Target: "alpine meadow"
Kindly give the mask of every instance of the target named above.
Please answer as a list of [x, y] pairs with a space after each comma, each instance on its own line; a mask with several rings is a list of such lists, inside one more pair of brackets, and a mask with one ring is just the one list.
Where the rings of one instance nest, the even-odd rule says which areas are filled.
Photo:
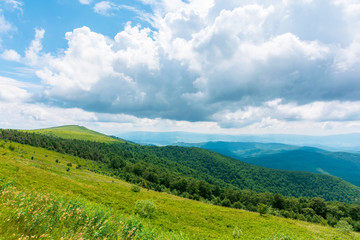
[[0, 240], [201, 240], [205, 239], [232, 240], [360, 240], [360, 2], [356, 0], [254, 0], [54, 0], [46, 1], [0, 0]]

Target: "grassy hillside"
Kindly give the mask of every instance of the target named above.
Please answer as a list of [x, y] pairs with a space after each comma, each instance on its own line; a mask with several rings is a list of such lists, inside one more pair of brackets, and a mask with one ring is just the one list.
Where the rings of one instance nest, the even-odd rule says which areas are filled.
[[[92, 234], [103, 234], [111, 239], [121, 238], [125, 239], [124, 235], [107, 235], [114, 231], [118, 231], [123, 234], [129, 225], [129, 219], [134, 223], [135, 202], [141, 199], [152, 199], [157, 207], [154, 218], [150, 219], [137, 217], [143, 224], [145, 230], [139, 231], [139, 239], [172, 239], [187, 239], [173, 233], [185, 232], [189, 239], [233, 239], [234, 228], [240, 229], [239, 239], [360, 239], [360, 234], [319, 225], [272, 216], [261, 216], [257, 213], [215, 206], [170, 195], [143, 189], [139, 192], [132, 192], [130, 184], [113, 178], [88, 171], [87, 168], [94, 170], [105, 168], [102, 164], [42, 149], [0, 140], [0, 186], [11, 185], [7, 188], [2, 186], [0, 198], [2, 205], [0, 209], [0, 239], [24, 239], [26, 235], [41, 239], [57, 239], [62, 234], [68, 238], [78, 238], [86, 236], [101, 236]], [[38, 222], [31, 228], [27, 227], [28, 222], [23, 220], [30, 215], [37, 216]], [[63, 215], [62, 222], [52, 219], [50, 214], [54, 213]], [[100, 226], [106, 226], [107, 231], [91, 231], [91, 227], [104, 229]], [[96, 217], [102, 218], [97, 225], [89, 220]], [[79, 221], [67, 216], [66, 213], [78, 217]], [[36, 209], [36, 204], [44, 204]], [[36, 228], [39, 224], [44, 228]], [[66, 206], [69, 211], [63, 211]], [[59, 233], [59, 228], [65, 230]], [[81, 217], [86, 218], [81, 222]], [[58, 205], [52, 203], [57, 201]], [[39, 203], [39, 199], [44, 200]]]
[[304, 171], [316, 173], [320, 173], [339, 177], [355, 185], [360, 186], [360, 154], [341, 152], [329, 152], [321, 149], [309, 147], [301, 147], [289, 145], [273, 143], [259, 143], [237, 142], [205, 142], [207, 143], [195, 144], [181, 144], [184, 146], [192, 146], [192, 145], [217, 152], [240, 160], [255, 165], [269, 168], [296, 171]]
[[73, 125], [66, 125], [68, 126], [63, 126], [43, 129], [33, 130], [27, 130], [27, 132], [31, 132], [49, 135], [63, 138], [68, 139], [75, 139], [88, 141], [92, 141], [108, 143], [115, 142], [125, 142], [120, 139], [115, 139], [111, 137], [101, 133], [94, 131], [91, 130], [81, 126]]

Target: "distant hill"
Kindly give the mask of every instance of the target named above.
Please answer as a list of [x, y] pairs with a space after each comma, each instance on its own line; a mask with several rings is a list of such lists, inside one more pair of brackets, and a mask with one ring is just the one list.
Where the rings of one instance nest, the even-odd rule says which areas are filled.
[[218, 141], [214, 142], [194, 143], [176, 143], [175, 145], [179, 146], [190, 147], [198, 147], [214, 151], [220, 153], [224, 155], [238, 159], [243, 158], [247, 158], [267, 155], [295, 150], [300, 148], [299, 146], [289, 145], [278, 143], [269, 143], [247, 142], [231, 142]]
[[106, 135], [86, 128], [86, 127], [74, 125], [65, 125], [67, 126], [62, 126], [43, 129], [31, 130], [27, 130], [25, 131], [31, 132], [49, 135], [55, 136], [67, 139], [74, 139], [90, 141], [103, 142], [124, 142], [121, 138], [116, 139]]
[[273, 143], [259, 143], [237, 142], [205, 142], [207, 143], [184, 144], [186, 143], [179, 144], [183, 146], [195, 146], [210, 150], [215, 151], [224, 155], [232, 157], [248, 163], [269, 168], [298, 171], [304, 171], [316, 173], [320, 173], [339, 177], [360, 187], [360, 154], [341, 152], [331, 152], [316, 148], [310, 147], [302, 147]]
[[270, 143], [277, 143], [301, 146], [310, 146], [328, 150], [331, 151], [360, 152], [360, 133], [346, 134], [340, 135], [318, 136], [283, 134], [245, 135], [208, 134], [185, 132], [126, 132], [118, 135], [122, 138], [138, 143], [143, 144], [166, 145], [173, 145], [180, 142], [191, 143], [201, 143], [213, 141], [214, 142], [220, 141], [231, 142], [247, 142]]

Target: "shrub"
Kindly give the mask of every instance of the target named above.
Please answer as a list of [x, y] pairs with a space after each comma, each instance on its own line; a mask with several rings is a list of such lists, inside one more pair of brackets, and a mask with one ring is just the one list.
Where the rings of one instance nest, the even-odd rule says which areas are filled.
[[12, 144], [10, 144], [9, 149], [9, 150], [14, 151], [15, 150], [15, 146]]
[[136, 185], [132, 185], [131, 187], [131, 191], [136, 192], [140, 192], [141, 190], [140, 186]]
[[236, 238], [234, 239], [240, 238], [242, 234], [242, 230], [236, 227], [235, 227], [232, 234], [233, 238]]
[[72, 163], [67, 163], [68, 168], [69, 167], [72, 167]]
[[282, 234], [274, 236], [271, 238], [266, 239], [268, 240], [293, 240], [293, 238], [290, 238], [292, 237], [285, 235]]
[[134, 239], [137, 233], [141, 231], [143, 227], [141, 220], [136, 217], [131, 216], [126, 220], [122, 229], [122, 235], [123, 239]]
[[259, 215], [263, 216], [267, 213], [268, 209], [268, 206], [266, 204], [260, 203], [257, 205], [257, 211], [261, 214]]
[[153, 218], [156, 210], [156, 207], [153, 201], [154, 200], [140, 200], [136, 202], [135, 211], [135, 213], [141, 216], [142, 217], [149, 218]]
[[59, 163], [59, 160], [57, 159], [54, 161], [57, 163]]
[[341, 220], [335, 225], [335, 229], [336, 228], [342, 231], [343, 232], [348, 234], [349, 233], [352, 231], [353, 231], [353, 227], [345, 220]]

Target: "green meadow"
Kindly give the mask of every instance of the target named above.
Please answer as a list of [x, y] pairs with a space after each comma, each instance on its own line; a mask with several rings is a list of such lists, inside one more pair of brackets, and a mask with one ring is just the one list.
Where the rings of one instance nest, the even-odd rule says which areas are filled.
[[[360, 239], [360, 234], [311, 223], [272, 216], [261, 216], [257, 213], [241, 210], [216, 206], [203, 202], [194, 201], [167, 194], [144, 189], [138, 192], [132, 190], [133, 185], [112, 177], [100, 174], [106, 166], [101, 164], [67, 155], [15, 143], [0, 141], [0, 181], [1, 191], [0, 202], [2, 206], [0, 210], [0, 239], [61, 239], [125, 239]], [[151, 200], [157, 208], [151, 218], [143, 216], [136, 211], [136, 205], [139, 200]]]
[[27, 132], [31, 132], [48, 135], [56, 136], [61, 138], [70, 139], [75, 139], [87, 141], [105, 142], [106, 143], [116, 142], [121, 141], [119, 142], [124, 142], [123, 140], [119, 139], [115, 139], [104, 134], [88, 129], [87, 128], [75, 125], [66, 125], [68, 126], [63, 126], [43, 129], [33, 130], [26, 130]]

